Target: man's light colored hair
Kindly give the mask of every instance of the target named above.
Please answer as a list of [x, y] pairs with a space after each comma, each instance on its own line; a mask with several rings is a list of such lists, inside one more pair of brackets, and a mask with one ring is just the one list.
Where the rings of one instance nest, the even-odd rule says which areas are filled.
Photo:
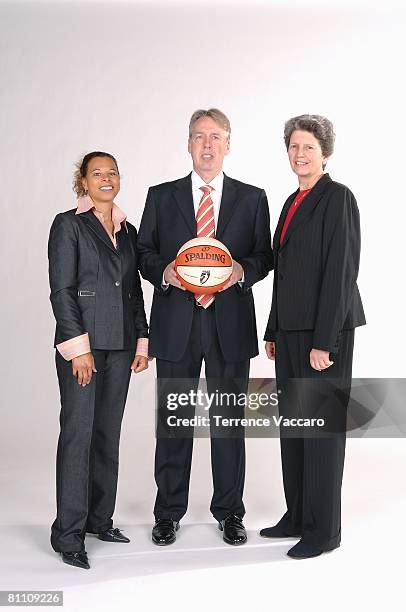
[[223, 112], [218, 109], [214, 108], [207, 109], [209, 110], [199, 109], [192, 114], [189, 125], [189, 138], [191, 137], [194, 124], [202, 117], [209, 117], [215, 121], [220, 127], [226, 131], [227, 140], [230, 140], [231, 130], [230, 122], [227, 116]]

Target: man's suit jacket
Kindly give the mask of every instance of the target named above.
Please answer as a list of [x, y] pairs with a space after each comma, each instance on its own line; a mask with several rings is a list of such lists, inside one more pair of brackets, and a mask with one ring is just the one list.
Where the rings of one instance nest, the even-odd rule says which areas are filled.
[[289, 196], [282, 210], [274, 237], [275, 271], [271, 311], [264, 340], [275, 341], [275, 332], [278, 328], [282, 330], [314, 330], [313, 348], [329, 351], [334, 351], [341, 330], [352, 329], [365, 323], [364, 312], [356, 281], [358, 273], [360, 254], [360, 228], [359, 213], [355, 197], [347, 187], [332, 180], [327, 173], [319, 180], [300, 205], [289, 225], [281, 247], [279, 243], [281, 232], [288, 210], [298, 191]]
[[137, 263], [136, 230], [129, 222], [122, 223], [122, 229], [116, 234], [117, 250], [103, 227], [91, 210], [77, 215], [74, 209], [57, 215], [51, 227], [48, 247], [49, 265], [49, 275], [51, 291], [50, 297], [56, 321], [55, 345], [72, 338], [88, 332], [92, 349], [118, 350], [123, 349], [130, 350], [136, 347], [136, 340], [140, 337], [148, 338], [148, 328], [144, 308], [143, 297]]
[[[150, 354], [164, 360], [177, 361], [183, 357], [190, 336], [194, 307], [194, 295], [171, 286], [164, 291], [161, 284], [164, 270], [168, 263], [174, 260], [179, 249], [186, 241], [196, 237], [196, 223], [190, 174], [184, 178], [150, 187], [138, 235], [138, 245], [141, 275], [154, 285], [154, 292], [150, 323]], [[215, 295], [215, 316], [220, 345], [224, 357], [227, 362], [245, 361], [258, 354], [256, 323], [252, 287], [256, 282], [266, 277], [273, 264], [267, 199], [263, 190], [224, 176], [223, 190], [215, 237], [227, 246], [234, 259], [243, 266], [245, 281], [242, 288], [237, 284]]]

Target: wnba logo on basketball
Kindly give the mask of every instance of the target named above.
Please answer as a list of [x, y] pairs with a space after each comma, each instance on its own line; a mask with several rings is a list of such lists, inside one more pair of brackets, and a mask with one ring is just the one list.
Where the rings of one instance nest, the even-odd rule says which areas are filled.
[[176, 273], [181, 283], [185, 288], [194, 293], [201, 293], [204, 286], [204, 293], [215, 293], [224, 286], [231, 275], [232, 271], [232, 258], [230, 253], [226, 246], [219, 241], [213, 238], [202, 237], [190, 240], [182, 246], [177, 255], [175, 262]]
[[210, 276], [210, 271], [203, 271], [201, 274], [200, 279], [200, 283], [202, 286], [205, 282], [206, 283]]

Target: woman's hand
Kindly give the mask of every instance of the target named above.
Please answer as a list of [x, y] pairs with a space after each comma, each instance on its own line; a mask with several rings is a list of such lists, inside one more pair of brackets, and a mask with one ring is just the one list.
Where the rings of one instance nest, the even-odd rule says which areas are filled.
[[265, 349], [268, 359], [275, 360], [275, 353], [276, 355], [275, 346], [275, 342], [269, 341], [268, 340], [265, 344]]
[[313, 348], [310, 353], [310, 364], [313, 369], [320, 371], [326, 369], [331, 366], [334, 362], [330, 360], [329, 355], [330, 355], [328, 351], [324, 351], [317, 349]]
[[148, 358], [144, 356], [139, 355], [135, 355], [134, 359], [131, 365], [131, 369], [134, 373], [138, 373], [148, 368]]
[[94, 358], [91, 352], [87, 353], [79, 356], [72, 359], [72, 373], [77, 379], [78, 384], [84, 387], [91, 382], [93, 372], [97, 372], [95, 365]]

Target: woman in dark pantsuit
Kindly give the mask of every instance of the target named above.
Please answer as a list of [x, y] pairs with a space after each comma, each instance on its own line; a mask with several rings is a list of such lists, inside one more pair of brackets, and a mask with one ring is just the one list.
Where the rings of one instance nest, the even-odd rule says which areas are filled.
[[341, 545], [341, 489], [345, 449], [346, 413], [351, 385], [354, 328], [366, 323], [356, 280], [360, 254], [360, 233], [359, 214], [355, 197], [347, 187], [332, 180], [324, 171], [328, 159], [333, 152], [334, 140], [333, 126], [329, 120], [319, 115], [302, 115], [286, 121], [284, 137], [290, 164], [299, 181], [299, 188], [285, 202], [274, 237], [275, 266], [272, 305], [265, 336], [267, 357], [275, 360], [276, 378], [279, 392], [279, 413], [285, 417], [323, 418], [325, 423], [298, 434], [281, 427], [281, 450], [284, 487], [287, 511], [277, 524], [260, 532], [262, 536], [272, 538], [299, 537], [300, 541], [287, 552], [291, 558], [314, 557]]
[[120, 178], [116, 160], [108, 153], [96, 151], [86, 155], [78, 165], [74, 186], [78, 197], [77, 208], [57, 215], [51, 227], [48, 249], [49, 259], [50, 297], [56, 321], [56, 364], [61, 400], [60, 431], [57, 456], [57, 516], [52, 526], [51, 543], [55, 551], [60, 553], [65, 563], [86, 569], [90, 568], [84, 545], [85, 533], [94, 533], [103, 541], [125, 543], [130, 541], [118, 528], [114, 528], [112, 518], [115, 506], [118, 472], [120, 432], [131, 372], [141, 372], [148, 367], [148, 330], [137, 263], [137, 231], [126, 219], [126, 214], [113, 202], [120, 189]]

